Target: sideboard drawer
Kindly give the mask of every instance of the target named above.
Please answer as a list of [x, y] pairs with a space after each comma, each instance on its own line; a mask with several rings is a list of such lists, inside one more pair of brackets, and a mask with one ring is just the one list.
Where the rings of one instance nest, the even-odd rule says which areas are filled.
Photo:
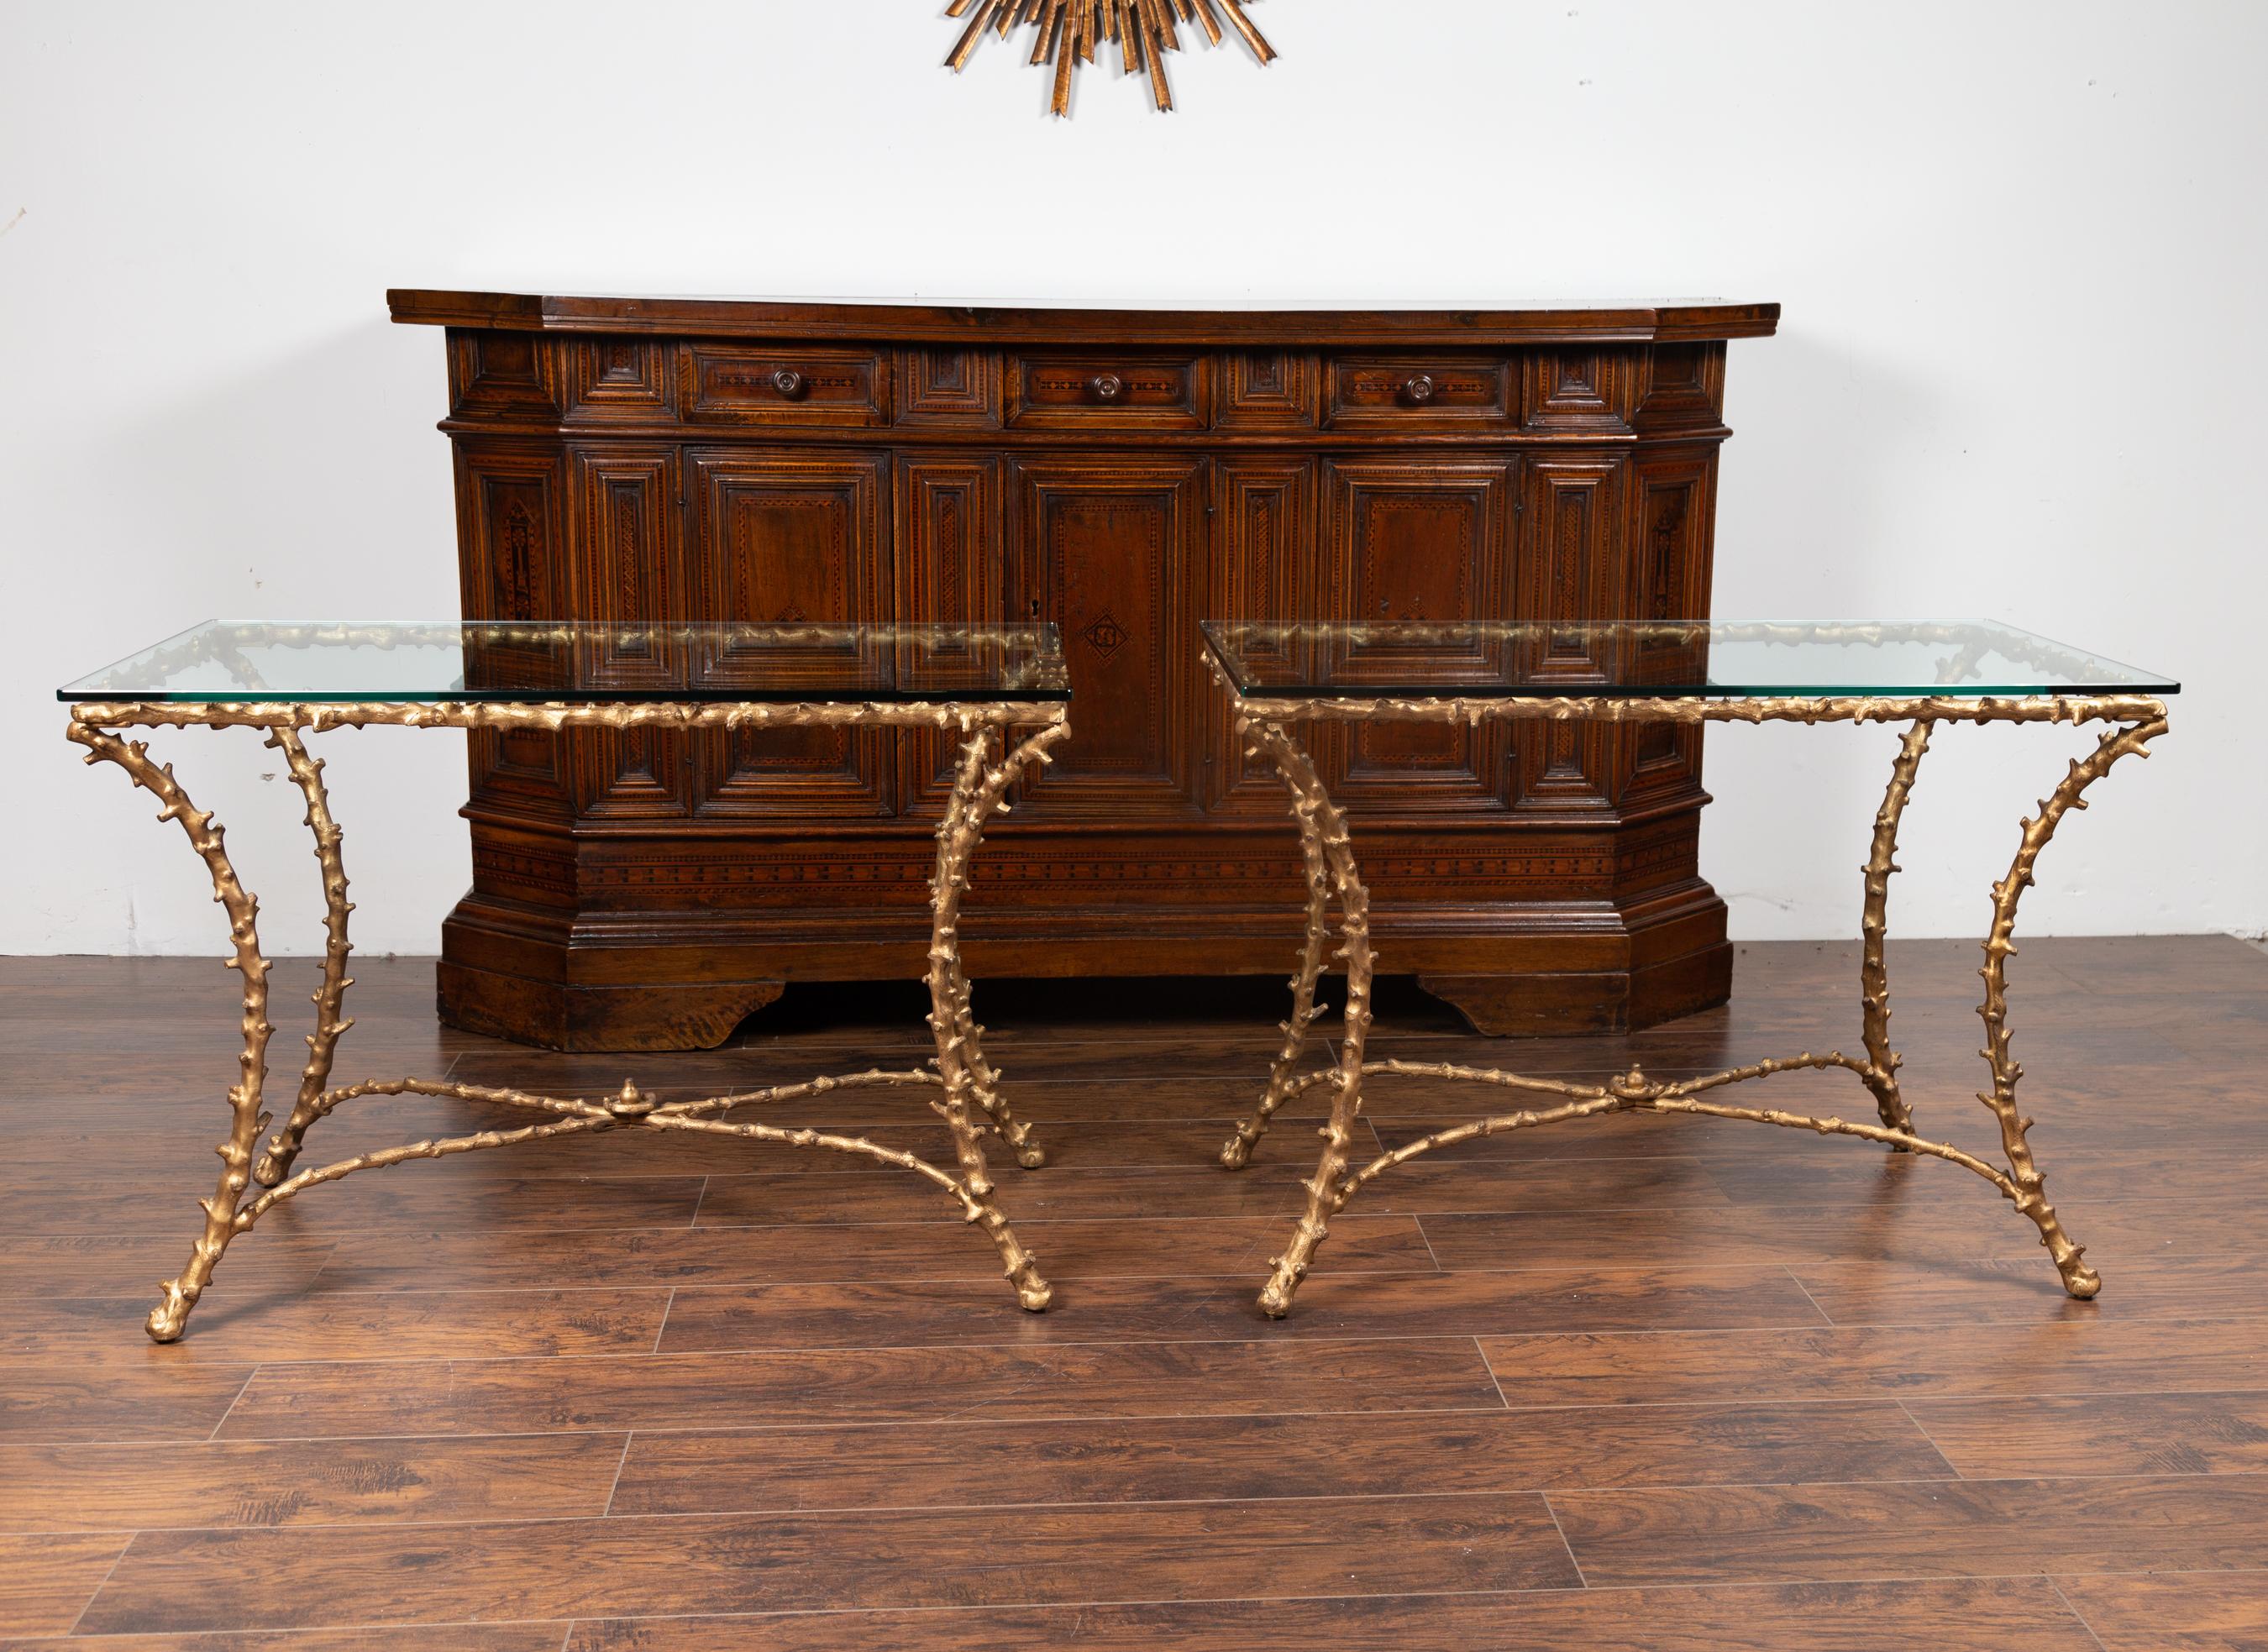
[[1478, 424], [1509, 424], [1515, 416], [1509, 363], [1502, 358], [1350, 356], [1332, 359], [1327, 368], [1325, 423], [1330, 427], [1447, 425], [1464, 429]]
[[1141, 429], [1203, 429], [1206, 423], [1205, 357], [1050, 354], [1012, 358], [1007, 384], [1007, 423], [1025, 428], [1094, 428], [1108, 425]]
[[883, 358], [871, 352], [820, 348], [755, 349], [694, 344], [684, 347], [681, 371], [684, 417], [692, 422], [773, 425], [878, 426], [887, 423], [886, 391], [887, 378]]

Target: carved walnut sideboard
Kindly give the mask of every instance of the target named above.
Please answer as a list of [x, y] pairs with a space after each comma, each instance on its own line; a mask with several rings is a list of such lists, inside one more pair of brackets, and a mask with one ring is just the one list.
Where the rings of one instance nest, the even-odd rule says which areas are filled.
[[[1077, 734], [998, 823], [965, 946], [972, 972], [993, 975], [1279, 973], [1301, 932], [1305, 881], [1282, 833], [1286, 798], [1266, 763], [1245, 759], [1199, 669], [1202, 618], [1682, 618], [1707, 614], [1727, 340], [1772, 333], [1773, 304], [1587, 310], [1163, 312], [609, 298], [394, 290], [394, 319], [446, 327], [463, 613], [468, 619], [938, 620], [1042, 617], [1063, 628]], [[949, 752], [928, 731], [816, 729], [743, 733], [477, 731], [471, 738], [474, 885], [445, 926], [439, 1002], [452, 1023], [568, 1049], [684, 1048], [713, 1045], [792, 980], [913, 979]], [[1316, 756], [1364, 837], [1381, 969], [1410, 973], [1490, 1032], [1635, 1027], [1722, 1000], [1731, 976], [1722, 903], [1697, 872], [1701, 728], [1497, 724], [1334, 730]], [[668, 687], [682, 663], [630, 654], [609, 664], [624, 690]], [[1579, 652], [1551, 664], [1574, 681], [1594, 672]]]

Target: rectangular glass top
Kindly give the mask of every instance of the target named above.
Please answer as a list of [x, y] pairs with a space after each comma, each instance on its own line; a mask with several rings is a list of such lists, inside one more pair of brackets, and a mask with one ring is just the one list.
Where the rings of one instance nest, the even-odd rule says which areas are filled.
[[1492, 697], [1911, 698], [1931, 696], [2160, 695], [2179, 692], [2176, 680], [1991, 621], [1757, 621], [1654, 620], [1559, 624], [1538, 622], [1309, 622], [1206, 620], [1202, 628], [1207, 646], [1239, 694], [1250, 698]]
[[772, 702], [1065, 701], [1070, 693], [1056, 626], [1039, 622], [1011, 626], [703, 623], [613, 625], [588, 622], [267, 622], [211, 620], [58, 689], [59, 700], [160, 701], [578, 701]]

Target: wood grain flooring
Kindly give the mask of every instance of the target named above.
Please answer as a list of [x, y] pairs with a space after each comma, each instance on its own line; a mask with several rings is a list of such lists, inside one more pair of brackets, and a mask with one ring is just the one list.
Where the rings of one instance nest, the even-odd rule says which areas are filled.
[[[1117, 985], [997, 983], [983, 1002], [1015, 1099], [1049, 1146], [1048, 1169], [1001, 1171], [1004, 1201], [1058, 1289], [1044, 1317], [1014, 1309], [990, 1247], [923, 1183], [834, 1156], [659, 1134], [585, 1138], [373, 1173], [316, 1191], [233, 1247], [182, 1343], [156, 1348], [139, 1330], [151, 1291], [186, 1255], [233, 1076], [233, 977], [193, 960], [0, 959], [0, 1650], [81, 1643], [127, 1652], [687, 1652], [1360, 1648], [2132, 1652], [2268, 1648], [2268, 1128], [2251, 1075], [2268, 1042], [2268, 957], [2228, 939], [2028, 942], [2012, 975], [2016, 1046], [2051, 1196], [2106, 1281], [2095, 1303], [2066, 1298], [2028, 1225], [1957, 1168], [1806, 1134], [1719, 1120], [1625, 1118], [1480, 1141], [1390, 1171], [1337, 1221], [1289, 1321], [1265, 1321], [1251, 1300], [1300, 1200], [1318, 1118], [1285, 1118], [1242, 1176], [1211, 1159], [1267, 1068], [1281, 1011], [1266, 984], [1184, 990], [1162, 1010]], [[363, 960], [341, 1077], [410, 1072], [589, 1094], [638, 1081], [681, 1095], [924, 1059], [918, 994], [794, 992], [715, 1053], [641, 1058], [537, 1053], [437, 1025], [429, 960]], [[1484, 1041], [1402, 982], [1382, 982], [1377, 1054], [1602, 1079], [1637, 1061], [1666, 1074], [1856, 1042], [1855, 947], [1745, 947], [1730, 1006], [1625, 1038]], [[1971, 946], [1923, 941], [1891, 951], [1908, 1093], [1926, 1129], [1986, 1149]], [[314, 1133], [316, 1160], [495, 1120], [485, 1108], [400, 1098], [341, 1111]], [[945, 1159], [944, 1134], [910, 1095], [865, 1090], [784, 1106], [779, 1121], [852, 1128]], [[1379, 1080], [1359, 1148], [1375, 1153], [1498, 1099], [1434, 1080]], [[1847, 1074], [1774, 1079], [1775, 1105], [1865, 1115]], [[276, 1003], [295, 1009], [312, 973], [298, 962], [276, 971]]]

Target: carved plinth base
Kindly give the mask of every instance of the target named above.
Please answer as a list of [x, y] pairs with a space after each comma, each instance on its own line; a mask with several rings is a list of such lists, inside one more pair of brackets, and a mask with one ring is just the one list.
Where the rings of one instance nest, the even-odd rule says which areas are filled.
[[1598, 1033], [1613, 1034], [1639, 1030], [1722, 1003], [1730, 995], [1734, 947], [1721, 942], [1700, 951], [1626, 971], [1502, 976], [1419, 973], [1417, 980], [1422, 989], [1453, 1006], [1476, 1032], [1494, 1037], [1528, 1037]]
[[[439, 975], [441, 1015], [453, 1025], [543, 1046], [579, 1051], [692, 1050], [716, 1046], [744, 1017], [766, 1008], [784, 984], [902, 979], [923, 967], [917, 908], [848, 907], [823, 920], [717, 906], [618, 914], [608, 930], [475, 892], [445, 922]], [[1642, 890], [1620, 908], [1591, 902], [1510, 902], [1508, 892], [1482, 891], [1470, 906], [1441, 907], [1403, 880], [1381, 884], [1377, 931], [1395, 967], [1455, 1006], [1478, 1032], [1503, 1036], [1631, 1031], [1723, 1002], [1730, 988], [1724, 903], [1697, 880], [1662, 895]], [[1283, 966], [1277, 935], [1300, 920], [1280, 885], [1241, 911], [1194, 911], [1180, 899], [1203, 881], [1196, 871], [1187, 883], [1161, 883], [1147, 907], [1118, 907], [1101, 923], [1074, 892], [1051, 910], [1016, 890], [985, 882], [983, 913], [962, 940], [963, 965], [981, 978], [1116, 978], [1140, 994], [1144, 977], [1278, 976]], [[1004, 862], [1033, 855], [1030, 831], [1001, 846]]]
[[458, 1028], [566, 1052], [648, 1052], [705, 1050], [722, 1045], [746, 1017], [777, 1001], [785, 987], [780, 980], [757, 980], [688, 984], [580, 986], [479, 969], [444, 958], [437, 968], [437, 1006], [441, 1020]]

